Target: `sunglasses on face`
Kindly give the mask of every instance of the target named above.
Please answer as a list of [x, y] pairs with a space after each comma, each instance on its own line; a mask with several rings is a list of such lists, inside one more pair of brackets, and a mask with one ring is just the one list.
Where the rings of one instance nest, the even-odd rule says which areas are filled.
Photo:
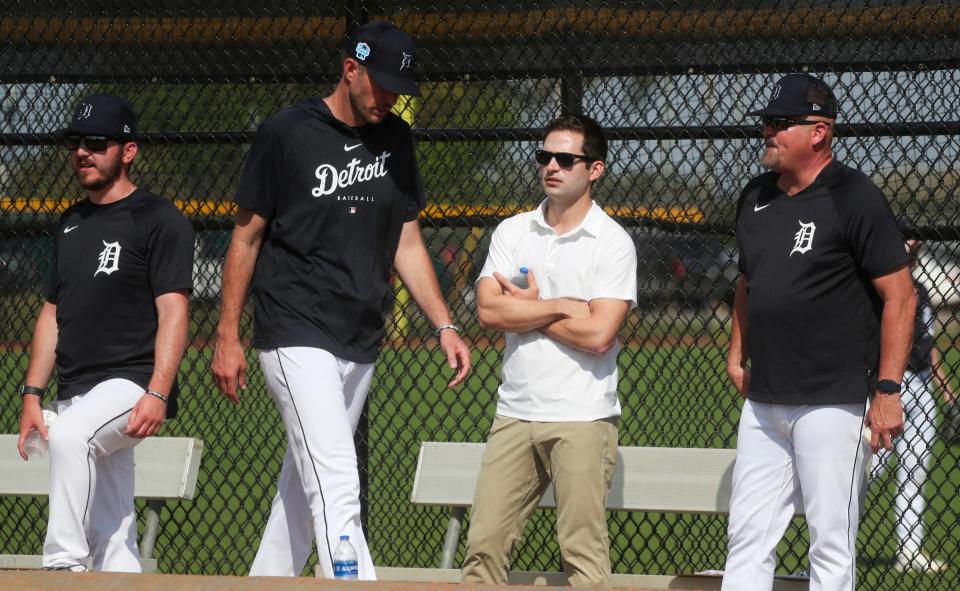
[[92, 152], [102, 152], [106, 150], [111, 139], [105, 136], [91, 135], [84, 136], [76, 135], [67, 135], [64, 139], [64, 146], [70, 150], [77, 150], [82, 144], [86, 150]]
[[577, 160], [581, 160], [585, 162], [594, 162], [595, 160], [584, 155], [561, 152], [552, 152], [541, 149], [535, 150], [535, 159], [538, 164], [542, 166], [548, 165], [552, 159], [556, 159], [557, 164], [561, 167], [565, 168], [569, 168], [573, 166]]
[[819, 121], [813, 121], [792, 119], [785, 117], [765, 117], [761, 120], [764, 127], [768, 126], [777, 133], [796, 125], [815, 125], [823, 122]]

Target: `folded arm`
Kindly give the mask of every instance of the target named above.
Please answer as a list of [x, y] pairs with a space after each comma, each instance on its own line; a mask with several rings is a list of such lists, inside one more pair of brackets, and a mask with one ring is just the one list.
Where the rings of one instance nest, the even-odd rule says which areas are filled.
[[585, 317], [565, 318], [548, 323], [540, 328], [544, 334], [568, 346], [591, 353], [601, 355], [607, 352], [616, 342], [617, 336], [630, 308], [630, 301], [610, 298], [599, 298], [589, 301], [588, 306], [589, 314]]
[[557, 321], [578, 316], [582, 317], [590, 314], [586, 302], [564, 298], [541, 300], [537, 297], [535, 278], [530, 274], [530, 287], [523, 289], [510, 284], [505, 278], [482, 277], [476, 284], [477, 303], [479, 323], [483, 328], [499, 330], [507, 332], [526, 332], [540, 328]]

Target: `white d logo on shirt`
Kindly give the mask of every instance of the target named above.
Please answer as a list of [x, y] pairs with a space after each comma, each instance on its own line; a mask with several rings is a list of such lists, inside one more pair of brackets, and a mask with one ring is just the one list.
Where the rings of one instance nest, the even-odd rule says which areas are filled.
[[121, 249], [118, 241], [109, 243], [103, 241], [105, 248], [99, 253], [99, 266], [94, 275], [95, 278], [101, 272], [109, 275], [118, 270], [119, 256]]
[[806, 223], [799, 220], [800, 228], [795, 235], [795, 244], [789, 256], [795, 253], [804, 254], [812, 249], [812, 242], [816, 228], [814, 222]]

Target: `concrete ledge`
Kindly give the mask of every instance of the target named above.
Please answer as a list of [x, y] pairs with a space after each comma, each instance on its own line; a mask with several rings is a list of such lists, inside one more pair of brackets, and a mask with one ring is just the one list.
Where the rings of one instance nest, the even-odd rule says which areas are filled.
[[[31, 571], [0, 571], [0, 591], [255, 591], [268, 590], [287, 591], [521, 591], [561, 590], [560, 586], [540, 586], [518, 585], [509, 587], [489, 585], [468, 585], [451, 582], [421, 581], [407, 581], [347, 582], [318, 578], [246, 577], [111, 573], [78, 573]], [[651, 591], [659, 589], [677, 589], [689, 591], [713, 591], [719, 588], [719, 578], [693, 575], [683, 576], [615, 575], [610, 586], [638, 591]], [[406, 577], [434, 575], [448, 579], [458, 571], [451, 569], [395, 569], [381, 566], [377, 571], [386, 574], [400, 574]], [[774, 591], [806, 591], [806, 581], [777, 579], [774, 585]], [[522, 573], [516, 573], [518, 582], [538, 573]], [[545, 577], [544, 583], [553, 582], [553, 577]], [[412, 571], [427, 571], [416, 576]]]
[[[40, 570], [42, 567], [42, 555], [22, 555], [0, 554], [0, 571], [5, 570]], [[154, 573], [157, 569], [157, 559], [140, 559], [141, 566], [144, 573]], [[90, 568], [89, 561], [86, 567]]]
[[484, 591], [502, 590], [519, 591], [524, 589], [542, 591], [549, 587], [503, 587], [487, 585], [470, 585], [418, 582], [344, 582], [326, 579], [307, 578], [255, 577], [234, 577], [187, 575], [132, 574], [118, 573], [73, 573], [34, 571], [0, 571], [0, 591], [234, 591], [261, 591], [265, 589], [281, 591]]
[[[654, 575], [632, 574], [612, 574], [610, 580], [609, 587], [627, 589], [703, 591], [719, 591], [721, 584], [721, 577], [714, 575]], [[455, 569], [386, 567], [377, 566], [376, 570], [378, 579], [382, 581], [430, 582], [459, 584], [460, 571]], [[566, 576], [561, 572], [512, 571], [507, 580], [511, 586], [560, 587], [567, 586]], [[808, 579], [800, 577], [777, 577], [774, 582], [773, 591], [807, 591], [809, 587]], [[474, 587], [470, 585], [458, 585], [462, 587]]]

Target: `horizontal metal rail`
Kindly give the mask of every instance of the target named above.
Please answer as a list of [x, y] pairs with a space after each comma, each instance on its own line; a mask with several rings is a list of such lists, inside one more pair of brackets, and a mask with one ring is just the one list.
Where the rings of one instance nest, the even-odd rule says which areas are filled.
[[[727, 126], [685, 126], [615, 127], [606, 129], [608, 138], [615, 141], [682, 140], [721, 140], [761, 138], [761, 129], [758, 124]], [[926, 122], [842, 123], [836, 125], [836, 136], [841, 137], [907, 137], [960, 135], [960, 121]], [[432, 142], [472, 142], [481, 141], [522, 142], [537, 141], [543, 138], [543, 128], [474, 128], [462, 129], [440, 128], [416, 128], [412, 131], [419, 141]], [[162, 131], [143, 133], [139, 141], [144, 144], [156, 145], [171, 144], [184, 145], [249, 144], [255, 136], [256, 131], [214, 131], [174, 132]], [[45, 146], [58, 144], [58, 139], [55, 133], [2, 133], [0, 137], [0, 146]]]

